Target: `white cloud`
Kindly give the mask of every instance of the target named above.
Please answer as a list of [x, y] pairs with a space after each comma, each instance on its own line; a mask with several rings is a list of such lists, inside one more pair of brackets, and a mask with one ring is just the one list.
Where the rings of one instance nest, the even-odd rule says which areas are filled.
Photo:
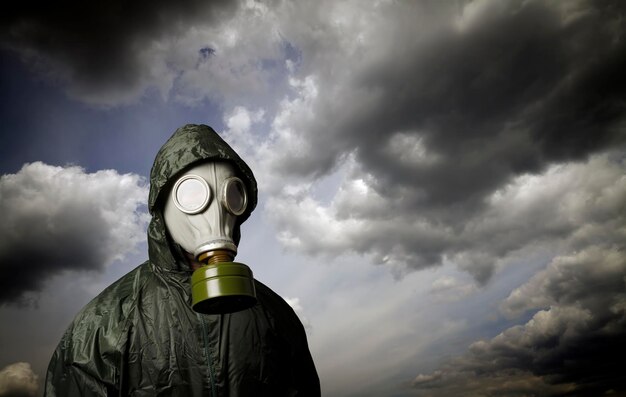
[[244, 107], [238, 106], [233, 109], [231, 113], [226, 116], [225, 119], [228, 130], [235, 140], [242, 140], [247, 138], [246, 134], [250, 133], [250, 129], [253, 124], [263, 121], [264, 111], [260, 109], [254, 112], [250, 112]]
[[[284, 84], [277, 75], [285, 72], [285, 40], [280, 33], [276, 14], [265, 4], [253, 1], [243, 1], [230, 18], [208, 24], [199, 24], [178, 37], [166, 39], [160, 43], [168, 49], [168, 63], [178, 74], [172, 92], [175, 99], [182, 102], [192, 104], [197, 103], [207, 98], [220, 103], [227, 108], [239, 104], [250, 106], [260, 106], [277, 91], [281, 91], [280, 86]], [[211, 52], [209, 56], [200, 56], [199, 52], [200, 48], [209, 48]], [[165, 62], [161, 58], [156, 62]]]
[[446, 302], [451, 302], [466, 298], [477, 290], [477, 288], [475, 284], [469, 282], [465, 282], [451, 276], [442, 276], [434, 281], [431, 286], [430, 293], [434, 296], [436, 300]]
[[428, 151], [423, 141], [419, 134], [414, 132], [408, 133], [399, 132], [394, 134], [387, 143], [388, 156], [395, 157], [399, 162], [403, 163], [407, 166], [421, 166], [433, 164], [440, 160], [440, 156]]
[[[136, 245], [145, 240], [145, 228], [149, 219], [144, 207], [147, 196], [147, 189], [142, 178], [133, 174], [120, 175], [115, 170], [106, 170], [90, 173], [77, 166], [58, 167], [38, 162], [24, 165], [18, 173], [3, 175], [0, 179], [0, 212], [4, 214], [2, 227], [0, 231], [0, 258], [2, 277], [2, 301], [11, 301], [19, 298], [23, 292], [39, 290], [47, 278], [66, 270], [99, 270], [133, 251]], [[29, 262], [29, 266], [24, 266], [25, 261]]]
[[510, 6], [510, 2], [489, 0], [475, 0], [466, 3], [463, 7], [461, 14], [456, 18], [455, 23], [456, 26], [462, 33], [470, 29], [474, 26], [484, 23], [490, 19], [498, 19], [505, 13]]
[[18, 362], [8, 365], [0, 370], [0, 396], [7, 397], [33, 397], [37, 395], [38, 389], [38, 376], [33, 372], [29, 363], [23, 362]]
[[526, 283], [513, 291], [501, 305], [501, 312], [508, 317], [515, 317], [529, 310], [548, 308], [554, 305], [561, 304], [573, 305], [582, 304], [589, 307], [595, 312], [601, 308], [595, 307], [601, 304], [610, 307], [618, 307], [624, 296], [616, 294], [626, 286], [624, 278], [626, 271], [626, 257], [620, 245], [616, 246], [609, 242], [606, 246], [592, 246], [568, 256], [557, 257], [550, 263], [546, 269], [536, 274]]
[[523, 254], [524, 250], [535, 250], [539, 247], [550, 247], [555, 253], [596, 242], [622, 238], [626, 221], [620, 214], [620, 207], [626, 199], [626, 179], [623, 175], [625, 165], [608, 155], [593, 156], [588, 162], [557, 165], [549, 168], [542, 174], [520, 176], [488, 197], [483, 209], [478, 210], [467, 218], [459, 217], [449, 219], [437, 212], [408, 212], [404, 209], [406, 197], [402, 195], [403, 187], [397, 187], [399, 198], [395, 200], [380, 195], [371, 185], [373, 177], [360, 173], [356, 166], [344, 174], [345, 178], [330, 203], [324, 204], [311, 197], [311, 185], [294, 190], [298, 194], [289, 194], [285, 186], [281, 193], [270, 197], [266, 210], [281, 232], [280, 240], [286, 247], [311, 254], [324, 253], [336, 255], [350, 251], [374, 256], [374, 260], [397, 264], [402, 270], [439, 265], [445, 260], [456, 264], [482, 282], [488, 279], [497, 266], [501, 266]]

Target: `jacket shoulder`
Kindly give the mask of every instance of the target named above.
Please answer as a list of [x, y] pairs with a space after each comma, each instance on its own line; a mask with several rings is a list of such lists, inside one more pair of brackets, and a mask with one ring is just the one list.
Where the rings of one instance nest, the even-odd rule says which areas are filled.
[[119, 279], [104, 290], [81, 309], [70, 325], [62, 339], [59, 347], [64, 350], [67, 358], [74, 362], [78, 358], [82, 358], [86, 365], [92, 358], [94, 345], [99, 349], [101, 355], [105, 352], [114, 357], [122, 348], [124, 341], [122, 337], [127, 331], [136, 306], [136, 302], [145, 283], [149, 276], [149, 262], [145, 262]]
[[282, 334], [289, 340], [299, 341], [306, 338], [304, 327], [300, 319], [291, 306], [279, 295], [271, 289], [257, 280], [255, 280], [255, 285], [258, 301], [264, 313], [273, 329]]
[[123, 321], [134, 309], [134, 304], [140, 294], [139, 293], [148, 277], [148, 272], [149, 262], [145, 262], [120, 278], [106, 288], [98, 295], [89, 302], [77, 315], [73, 322], [75, 330], [78, 323], [83, 324], [87, 320], [92, 323], [102, 323], [111, 324], [112, 320]]
[[255, 286], [257, 297], [264, 308], [273, 312], [289, 318], [295, 319], [299, 322], [298, 318], [292, 307], [278, 294], [261, 282], [255, 279]]

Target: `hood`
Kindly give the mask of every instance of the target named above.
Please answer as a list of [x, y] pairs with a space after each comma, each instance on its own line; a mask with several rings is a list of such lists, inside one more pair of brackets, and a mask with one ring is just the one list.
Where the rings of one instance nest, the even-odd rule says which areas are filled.
[[251, 169], [227, 143], [209, 126], [203, 125], [188, 124], [176, 130], [173, 134], [157, 153], [150, 175], [150, 189], [148, 207], [152, 217], [148, 230], [148, 243], [150, 260], [158, 267], [174, 270], [189, 270], [185, 261], [177, 261], [185, 264], [178, 264], [175, 258], [182, 257], [179, 247], [171, 241], [166, 231], [162, 213], [164, 198], [179, 175], [198, 163], [209, 161], [227, 161], [234, 165], [240, 178], [246, 186], [248, 197], [248, 205], [244, 213], [238, 217], [233, 236], [235, 243], [239, 244], [240, 234], [240, 226], [250, 215], [257, 203], [257, 184]]

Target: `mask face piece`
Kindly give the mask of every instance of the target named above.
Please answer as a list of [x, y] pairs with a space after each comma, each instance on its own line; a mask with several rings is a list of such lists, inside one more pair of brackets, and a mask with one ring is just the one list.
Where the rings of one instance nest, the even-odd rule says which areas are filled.
[[237, 216], [241, 215], [245, 210], [247, 203], [247, 196], [244, 184], [236, 175], [231, 165], [227, 163], [204, 163], [189, 170], [178, 179], [174, 185], [165, 204], [164, 213], [165, 223], [173, 239], [186, 251], [192, 254], [197, 258], [208, 252], [218, 250], [226, 250], [231, 252], [233, 257], [237, 254], [237, 248], [232, 238]]
[[238, 250], [232, 238], [238, 215], [244, 214], [247, 204], [247, 192], [244, 184], [236, 175], [232, 164], [223, 162], [203, 163], [192, 168], [180, 176], [171, 189], [164, 205], [164, 217], [166, 226], [173, 240], [198, 260], [207, 264], [195, 271], [192, 277], [192, 305], [195, 310], [202, 313], [221, 313], [237, 311], [250, 307], [256, 302], [252, 272], [245, 264], [231, 262]]

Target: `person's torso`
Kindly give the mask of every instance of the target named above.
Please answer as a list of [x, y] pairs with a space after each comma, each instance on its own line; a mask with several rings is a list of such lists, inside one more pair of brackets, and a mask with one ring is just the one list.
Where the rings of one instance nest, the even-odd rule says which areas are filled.
[[265, 295], [259, 294], [259, 302], [255, 307], [236, 313], [221, 315], [200, 315], [192, 311], [190, 304], [188, 280], [178, 274], [158, 275], [150, 272], [139, 294], [134, 312], [129, 325], [126, 345], [127, 365], [120, 373], [122, 386], [128, 396], [259, 396], [268, 395], [277, 396], [290, 395], [292, 354], [289, 341], [276, 330], [271, 305], [263, 300]]

